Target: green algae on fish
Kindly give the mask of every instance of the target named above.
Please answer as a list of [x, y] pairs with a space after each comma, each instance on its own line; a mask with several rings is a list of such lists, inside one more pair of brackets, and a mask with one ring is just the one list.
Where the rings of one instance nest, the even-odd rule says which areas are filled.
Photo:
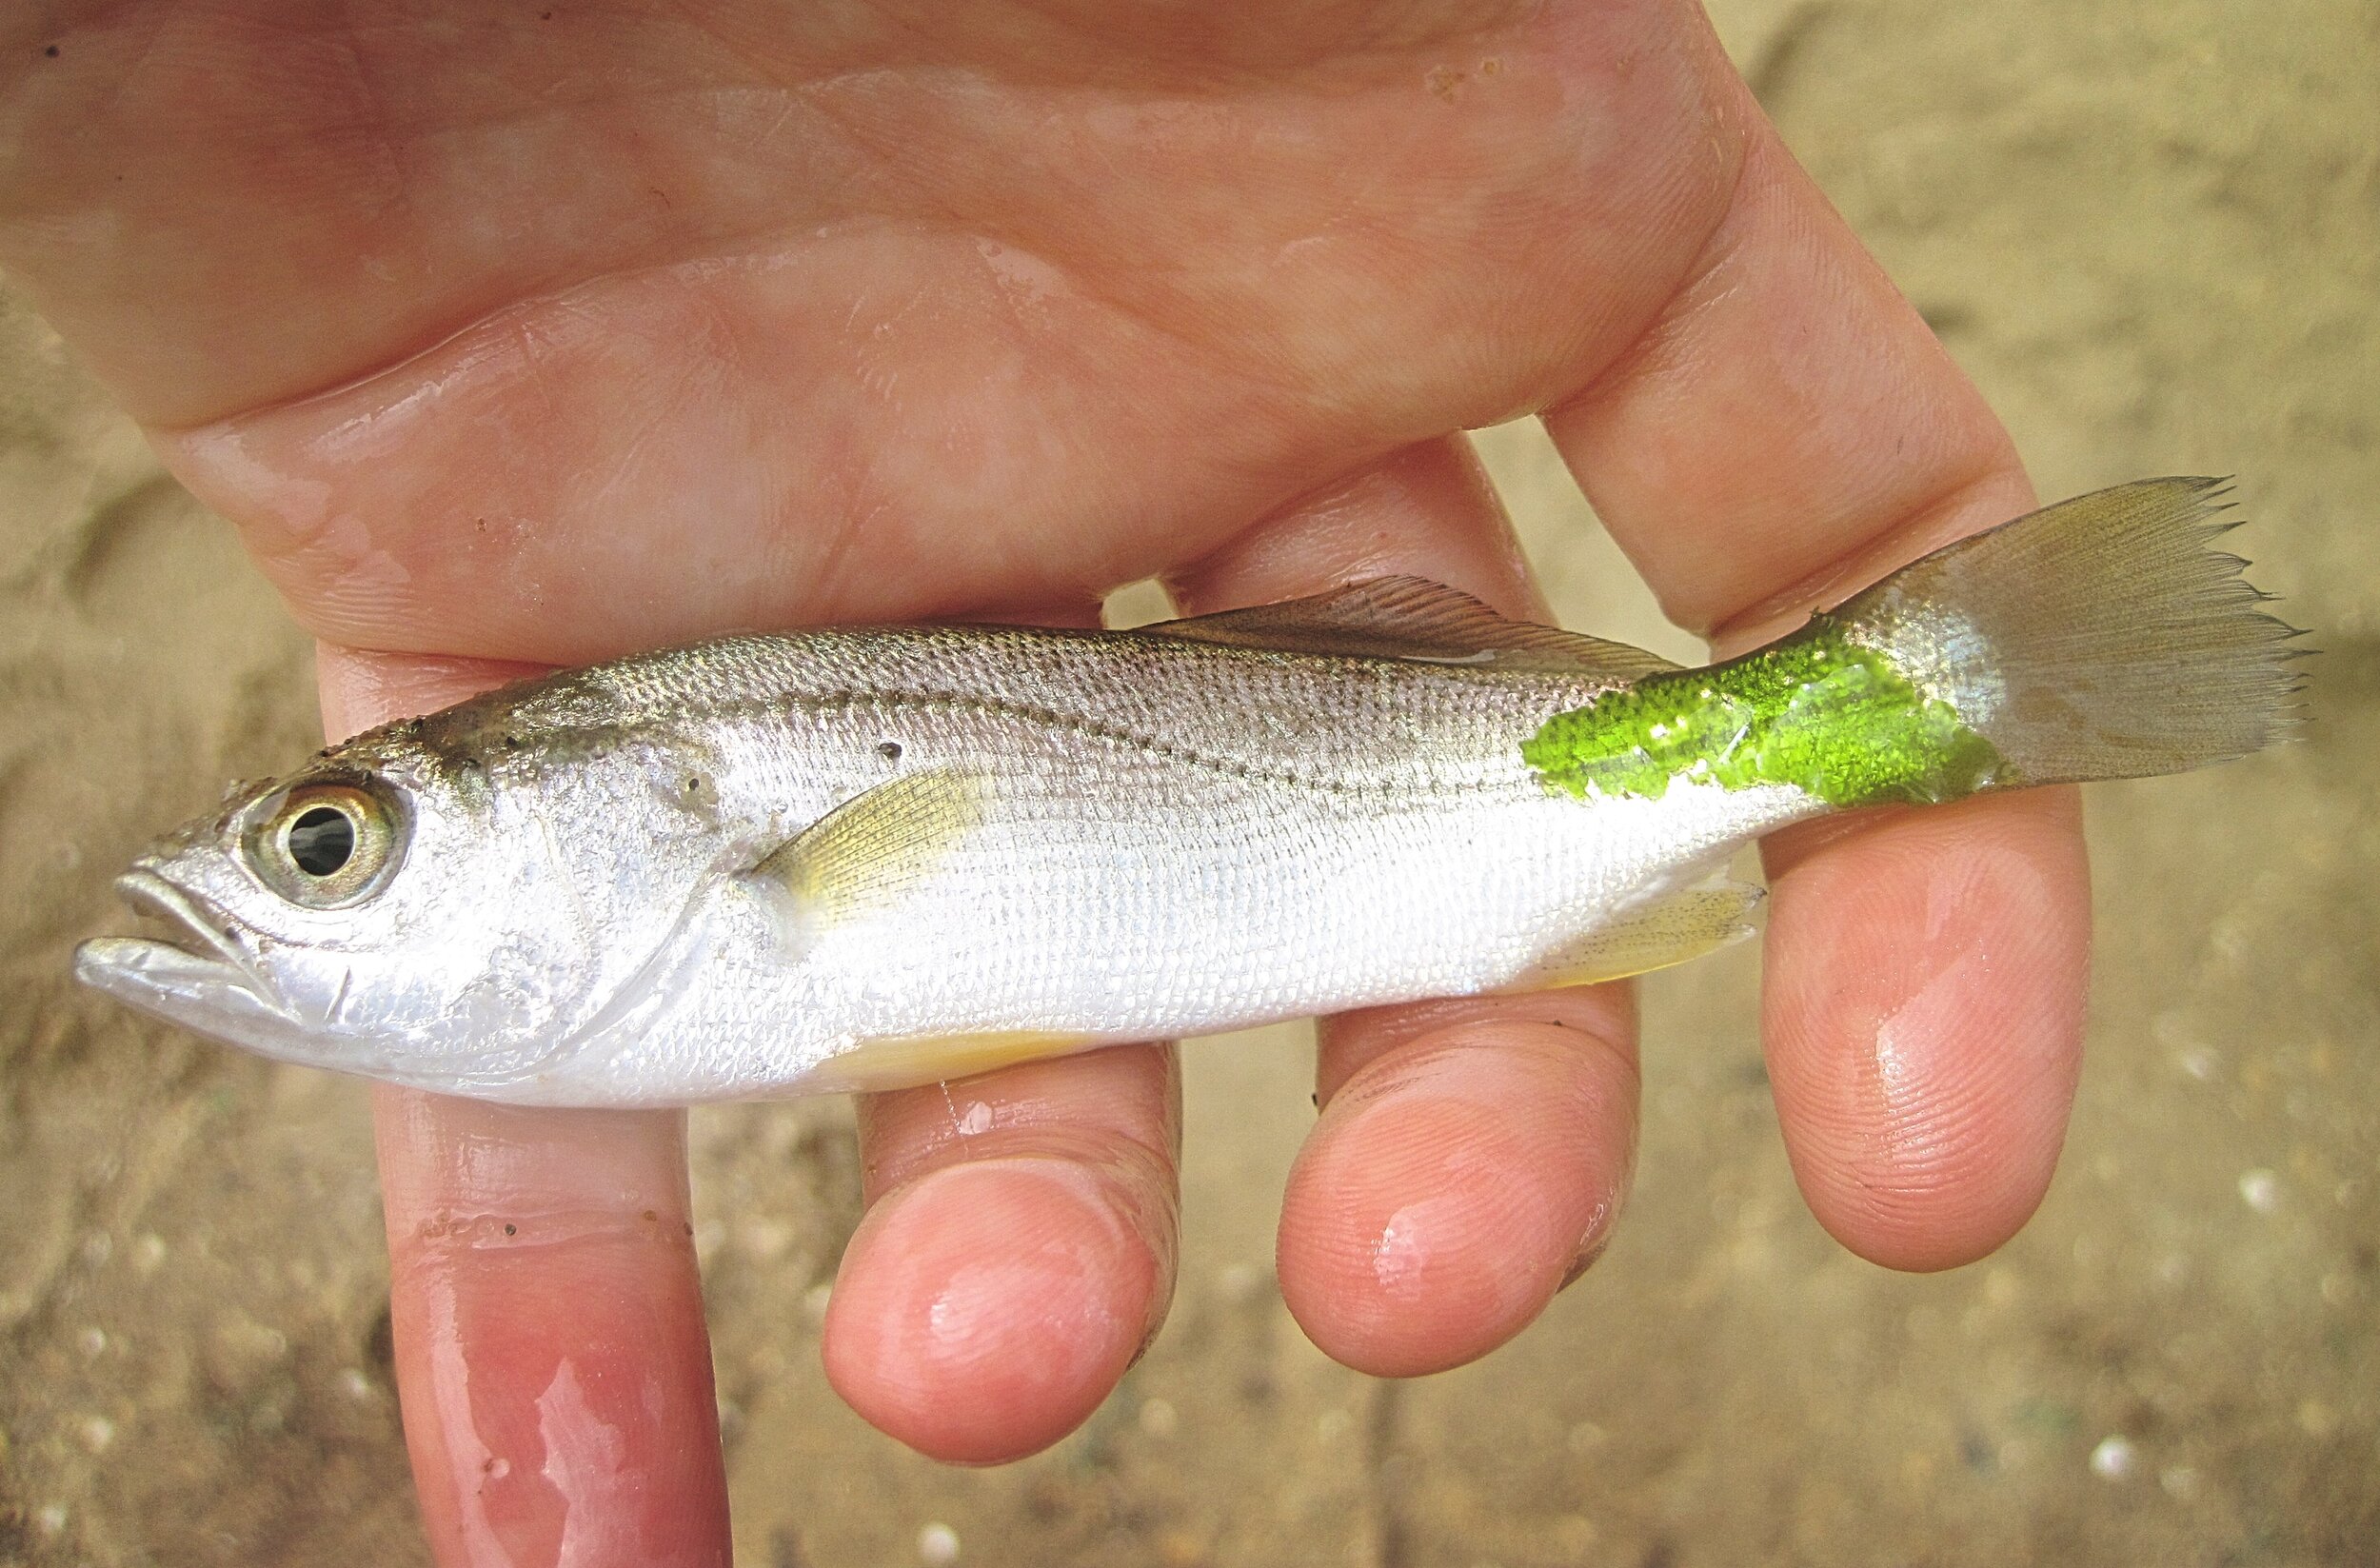
[[2015, 783], [1992, 743], [1963, 722], [1953, 704], [1920, 691], [1882, 654], [1852, 643], [1837, 621], [1819, 614], [1802, 632], [1765, 648], [1708, 668], [1657, 675], [1548, 720], [1520, 748], [1548, 785], [1579, 797], [1593, 791], [1660, 799], [1674, 780], [1713, 783], [1731, 789], [1762, 783], [1795, 785], [1834, 807], [1951, 801], [1995, 784]]

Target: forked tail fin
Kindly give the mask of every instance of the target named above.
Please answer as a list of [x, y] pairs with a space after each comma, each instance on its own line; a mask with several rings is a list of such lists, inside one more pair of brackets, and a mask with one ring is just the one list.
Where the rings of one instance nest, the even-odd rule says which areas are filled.
[[1546, 787], [1580, 796], [1661, 796], [1677, 781], [1729, 788], [1787, 784], [1834, 808], [1951, 801], [1983, 790], [2175, 772], [2259, 750], [2291, 723], [2295, 631], [2258, 607], [2267, 598], [2240, 577], [2245, 562], [2210, 546], [2225, 530], [2222, 481], [2182, 478], [2142, 481], [2052, 506], [1932, 553], [1764, 648], [1702, 669], [1656, 672], [1548, 719], [1521, 752]]
[[1985, 788], [2173, 773], [2259, 750], [2291, 724], [2291, 698], [2300, 687], [2292, 628], [2258, 607], [2269, 599], [2242, 578], [2243, 559], [2210, 546], [2229, 527], [2224, 480], [2169, 477], [2123, 485], [2049, 506], [1931, 554], [1839, 605], [1829, 617], [1848, 642], [1880, 655], [1919, 691], [1948, 707], [1998, 754]]

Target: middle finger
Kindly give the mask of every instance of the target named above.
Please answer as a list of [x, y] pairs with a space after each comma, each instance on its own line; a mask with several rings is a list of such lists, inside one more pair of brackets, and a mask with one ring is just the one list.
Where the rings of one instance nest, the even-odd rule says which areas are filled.
[[[1519, 1332], [1600, 1246], [1620, 1203], [1633, 1159], [1636, 1093], [1633, 993], [1624, 985], [1378, 1008], [1324, 1022], [1317, 1083], [1323, 1114], [1291, 1174], [1279, 1231], [1279, 1266], [1283, 1298], [1315, 1342], [1344, 1363], [1383, 1376], [1423, 1374], [1470, 1360]], [[1416, 445], [1253, 528], [1174, 586], [1194, 612], [1311, 593], [1356, 578], [1393, 574], [1421, 575], [1473, 592], [1511, 616], [1545, 618], [1503, 511], [1467, 442], [1458, 435]]]
[[827, 1375], [839, 1393], [872, 1424], [932, 1457], [963, 1463], [996, 1463], [1040, 1450], [1081, 1424], [1113, 1387], [1155, 1330], [1170, 1300], [1176, 1252], [1180, 1084], [1170, 1046], [1121, 1046], [862, 1099], [860, 1122], [867, 1215], [848, 1246], [829, 1303], [823, 1340]]

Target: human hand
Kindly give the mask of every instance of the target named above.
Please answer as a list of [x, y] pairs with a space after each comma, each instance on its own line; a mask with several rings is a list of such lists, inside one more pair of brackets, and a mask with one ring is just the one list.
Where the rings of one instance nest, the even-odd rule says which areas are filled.
[[[146, 426], [181, 477], [232, 520], [323, 647], [326, 720], [334, 732], [442, 704], [533, 665], [580, 662], [737, 626], [967, 615], [1084, 623], [1107, 586], [1155, 573], [1193, 614], [1390, 571], [1438, 577], [1520, 614], [1537, 607], [1502, 517], [1455, 431], [1535, 409], [1673, 618], [1731, 650], [1953, 537], [2025, 510], [2031, 498], [2003, 431], [1780, 147], [1692, 6], [969, 7], [790, 12], [737, 0], [671, 8], [409, 6], [295, 27], [268, 0], [33, 6], [0, 22], [0, 259]], [[724, 1559], [724, 1512], [677, 1115], [523, 1111], [377, 1092], [404, 1407], [433, 1544], [444, 1561], [548, 1560], [591, 1533], [641, 1563]], [[2047, 1184], [2074, 1078], [2088, 923], [2073, 796], [2044, 791], [1827, 824], [1774, 842], [1763, 1027], [1784, 1134], [1813, 1209], [1854, 1251], [1903, 1268], [1963, 1262], [2011, 1235]], [[1031, 1452], [1073, 1427], [1113, 1385], [1164, 1311], [1174, 1260], [1176, 1082], [1169, 1050], [1137, 1046], [1015, 1068], [974, 1083], [991, 1130], [962, 1137], [935, 1090], [872, 1097], [861, 1110], [869, 1210], [843, 1261], [823, 1338], [829, 1377], [865, 1418], [928, 1454], [982, 1462]], [[1636, 1069], [1629, 993], [1612, 988], [1378, 1010], [1325, 1022], [1317, 1070], [1322, 1113], [1283, 1200], [1281, 1291], [1318, 1344], [1359, 1369], [1402, 1375], [1460, 1363], [1514, 1335], [1606, 1240], [1633, 1152]], [[522, 1245], [477, 1245], [455, 1218], [521, 1215]]]

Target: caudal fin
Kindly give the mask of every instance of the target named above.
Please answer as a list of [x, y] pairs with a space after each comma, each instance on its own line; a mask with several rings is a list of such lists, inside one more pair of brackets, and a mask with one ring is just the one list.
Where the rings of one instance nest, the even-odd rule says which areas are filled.
[[2166, 774], [2255, 752], [2289, 727], [2291, 696], [2301, 687], [2290, 641], [2301, 634], [2258, 607], [2270, 598], [2242, 579], [2243, 559], [2211, 546], [2229, 527], [2224, 480], [2169, 477], [2128, 484], [2054, 505], [1934, 552], [1839, 605], [1831, 616], [1847, 640], [1883, 655], [1909, 683], [1952, 709], [1999, 754], [1991, 787]]

